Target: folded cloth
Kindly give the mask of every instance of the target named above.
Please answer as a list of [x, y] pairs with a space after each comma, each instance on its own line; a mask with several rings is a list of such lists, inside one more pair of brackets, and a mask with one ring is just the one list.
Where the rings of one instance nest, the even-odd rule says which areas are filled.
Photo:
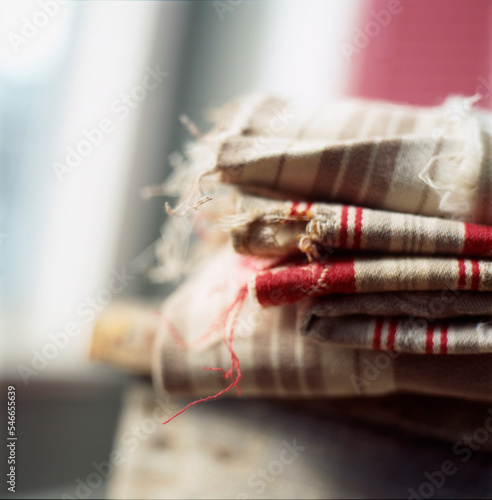
[[348, 317], [320, 317], [309, 310], [301, 327], [301, 332], [323, 342], [328, 342], [335, 345], [412, 353], [435, 354], [459, 354], [492, 353], [492, 323], [486, 317], [480, 321], [461, 321], [454, 319], [445, 321], [431, 322], [423, 318], [410, 317], [358, 316], [354, 318]]
[[492, 316], [492, 294], [485, 292], [474, 292], [448, 291], [443, 290], [438, 292], [387, 292], [362, 294], [334, 295], [329, 295], [313, 299], [302, 299], [303, 310], [309, 311], [312, 316], [317, 318], [360, 315], [397, 316], [411, 316], [425, 318], [433, 321], [438, 318], [452, 318], [470, 316]]
[[325, 262], [291, 264], [275, 267], [258, 272], [250, 281], [249, 289], [254, 299], [262, 306], [278, 305], [295, 302], [305, 297], [314, 297], [332, 294], [346, 294], [397, 291], [477, 290], [487, 292], [492, 291], [492, 261], [449, 257], [368, 256], [332, 256]]
[[460, 219], [481, 224], [492, 224], [492, 189], [491, 120], [487, 113], [476, 110], [472, 107], [477, 98], [451, 98], [441, 106], [426, 108], [356, 100], [343, 100], [309, 109], [275, 97], [252, 96], [238, 100], [215, 113], [216, 126], [200, 143], [197, 154], [200, 159], [207, 150], [212, 152], [211, 165], [223, 183], [231, 183], [251, 192], [305, 201], [339, 202], [392, 211]]
[[237, 392], [247, 396], [306, 397], [376, 396], [404, 392], [492, 401], [492, 129], [490, 115], [473, 108], [475, 98], [453, 98], [437, 108], [424, 108], [347, 100], [308, 110], [281, 99], [255, 96], [231, 103], [216, 114], [216, 127], [189, 149], [193, 180], [173, 213], [188, 216], [216, 195], [219, 202], [216, 210], [205, 208], [206, 234], [220, 225], [230, 232], [234, 250], [225, 248], [221, 239], [214, 239], [213, 256], [203, 261], [186, 282], [161, 306], [159, 332], [153, 346], [151, 366], [156, 388], [163, 393], [198, 396], [207, 399]]
[[302, 252], [317, 258], [327, 255], [331, 248], [351, 249], [362, 251], [379, 251], [387, 253], [424, 254], [443, 254], [488, 257], [492, 256], [492, 227], [432, 217], [419, 216], [337, 204], [280, 201], [252, 196], [240, 196], [238, 200], [236, 214], [225, 219], [224, 226], [230, 229], [234, 248], [238, 253], [266, 256], [291, 255]]
[[[442, 356], [431, 356], [423, 354], [407, 354], [393, 351], [383, 352], [362, 348], [339, 347], [327, 342], [320, 342], [299, 332], [299, 326], [300, 303], [260, 309], [247, 295], [241, 295], [248, 276], [256, 272], [251, 266], [247, 268], [224, 251], [212, 258], [163, 304], [160, 330], [153, 349], [152, 370], [156, 388], [162, 393], [207, 396], [239, 386], [244, 396], [304, 397], [374, 395], [405, 391], [488, 401], [492, 401], [492, 354]], [[234, 273], [234, 266], [239, 263], [238, 273]], [[239, 275], [242, 280], [231, 280]]]

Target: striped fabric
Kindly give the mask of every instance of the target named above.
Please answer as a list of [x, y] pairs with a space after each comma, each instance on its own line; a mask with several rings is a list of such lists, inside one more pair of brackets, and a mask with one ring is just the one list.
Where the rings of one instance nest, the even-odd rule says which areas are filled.
[[[308, 109], [277, 98], [254, 96], [231, 103], [215, 115], [217, 126], [189, 150], [198, 174], [179, 208], [198, 208], [218, 193], [216, 209], [204, 209], [205, 237], [220, 225], [230, 233], [234, 252], [220, 240], [196, 271], [162, 306], [160, 331], [153, 349], [152, 371], [156, 387], [165, 393], [213, 397], [236, 389], [247, 396], [305, 397], [374, 395], [405, 391], [492, 401], [492, 121], [487, 113], [473, 108], [474, 99], [452, 98], [439, 107], [426, 108], [348, 100]], [[213, 191], [217, 177], [220, 189]]]
[[[223, 264], [229, 259], [220, 253], [178, 290], [163, 306], [161, 327], [153, 351], [153, 377], [157, 388], [161, 393], [201, 396], [208, 396], [226, 388], [231, 382], [223, 377], [232, 364], [228, 341], [230, 332], [234, 332], [233, 342], [234, 352], [240, 362], [241, 378], [238, 384], [243, 396], [306, 397], [373, 395], [404, 391], [469, 398], [492, 401], [492, 372], [489, 367], [492, 360], [491, 354], [436, 356], [424, 354], [407, 354], [393, 351], [383, 352], [370, 349], [338, 346], [331, 342], [320, 342], [300, 332], [298, 324], [304, 313], [299, 303], [260, 310], [249, 298], [241, 305], [239, 314], [223, 325], [223, 313], [234, 300], [237, 288], [225, 286], [232, 271]], [[442, 328], [435, 323], [432, 349], [442, 349]], [[460, 344], [454, 344], [454, 329], [447, 328], [447, 349], [458, 353]], [[385, 322], [381, 327], [380, 348], [387, 349], [389, 324]], [[402, 342], [395, 334], [394, 349], [402, 347]]]
[[464, 255], [486, 257], [492, 256], [492, 227], [444, 219], [370, 209], [358, 206], [318, 203], [269, 200], [257, 197], [246, 196], [240, 198], [235, 216], [230, 219], [231, 235], [235, 250], [240, 253], [267, 256], [285, 255], [303, 252], [316, 257], [327, 256], [330, 248], [376, 251], [388, 253]]
[[432, 322], [423, 318], [413, 317], [360, 316], [356, 317], [317, 318], [312, 312], [306, 319], [306, 329], [302, 332], [324, 342], [328, 342], [335, 345], [369, 349], [426, 354], [474, 354], [478, 352], [492, 352], [492, 322], [487, 319], [463, 322], [455, 319], [446, 321]]
[[215, 168], [220, 174], [222, 182], [236, 184], [249, 191], [274, 197], [288, 197], [301, 200], [337, 202], [401, 212], [444, 217], [458, 217], [469, 222], [492, 225], [492, 202], [488, 195], [492, 186], [492, 167], [490, 118], [472, 109], [473, 99], [450, 99], [441, 107], [425, 108], [352, 100], [341, 101], [310, 109], [277, 98], [253, 96], [236, 102], [219, 115], [217, 128], [201, 141], [215, 152]]
[[250, 283], [250, 291], [255, 300], [262, 306], [268, 306], [292, 303], [307, 297], [317, 297], [332, 294], [345, 294], [396, 291], [477, 290], [492, 292], [492, 261], [447, 257], [400, 257], [378, 256], [364, 257], [344, 256], [331, 258], [326, 262], [316, 262], [305, 264], [291, 264], [261, 271], [254, 276]]

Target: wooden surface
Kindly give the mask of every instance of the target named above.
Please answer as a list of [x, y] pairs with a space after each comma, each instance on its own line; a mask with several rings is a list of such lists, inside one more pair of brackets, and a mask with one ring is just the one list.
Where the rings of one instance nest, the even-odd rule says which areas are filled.
[[[402, 431], [392, 432], [388, 428], [369, 426], [332, 412], [320, 412], [301, 402], [286, 403], [269, 401], [222, 399], [192, 408], [165, 426], [161, 424], [164, 415], [181, 408], [187, 401], [173, 401], [168, 408], [157, 403], [150, 383], [140, 382], [131, 387], [127, 393], [115, 441], [115, 450], [120, 453], [119, 462], [109, 480], [108, 498], [401, 498], [409, 498], [409, 488], [417, 490], [427, 479], [423, 473], [438, 470], [449, 459], [456, 465], [456, 472], [447, 478], [441, 488], [434, 488], [432, 498], [492, 498], [492, 457], [478, 449], [465, 463], [452, 451], [453, 444], [420, 438]], [[293, 454], [290, 448], [296, 446], [303, 449]]]

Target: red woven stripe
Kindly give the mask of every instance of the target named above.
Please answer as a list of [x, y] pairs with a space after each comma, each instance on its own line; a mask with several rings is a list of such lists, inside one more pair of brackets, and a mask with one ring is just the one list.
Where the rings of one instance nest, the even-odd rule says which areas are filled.
[[426, 354], [433, 354], [433, 347], [434, 329], [434, 325], [433, 325], [429, 323], [427, 327], [426, 338]]
[[441, 332], [440, 330], [441, 335], [440, 342], [440, 354], [447, 354], [448, 334], [448, 328], [446, 324], [445, 324], [441, 326]]
[[297, 215], [297, 209], [299, 205], [299, 202], [293, 202], [292, 205], [290, 213], [290, 216], [294, 216]]
[[345, 205], [343, 206], [342, 207], [341, 213], [340, 232], [340, 247], [342, 248], [346, 248], [347, 244], [347, 240], [348, 218], [348, 211], [349, 207]]
[[376, 321], [374, 330], [373, 347], [374, 350], [380, 350], [381, 346], [381, 339], [383, 324], [383, 320], [379, 318]]
[[465, 238], [462, 253], [468, 255], [480, 255], [487, 256], [491, 255], [492, 247], [492, 229], [491, 227], [472, 224], [464, 223], [465, 233]]
[[336, 262], [325, 265], [318, 262], [306, 265], [294, 265], [281, 269], [259, 272], [255, 280], [255, 288], [258, 301], [262, 306], [277, 305], [295, 302], [305, 297], [307, 289], [310, 296], [318, 296], [336, 293], [341, 293], [345, 294], [356, 293], [355, 272], [353, 258], [341, 258]]
[[355, 218], [354, 239], [353, 248], [356, 249], [360, 248], [362, 232], [362, 224], [363, 208], [361, 207], [357, 207], [356, 209]]
[[459, 276], [458, 285], [458, 289], [462, 290], [465, 289], [466, 283], [466, 268], [464, 259], [458, 259]]
[[475, 260], [471, 260], [472, 268], [472, 275], [471, 290], [477, 290], [479, 289], [480, 279], [480, 271], [479, 262]]
[[387, 341], [387, 349], [393, 351], [394, 351], [395, 343], [396, 331], [398, 322], [394, 319], [392, 319], [389, 324], [388, 336]]
[[310, 210], [312, 207], [312, 203], [307, 203], [306, 206], [305, 211], [304, 209], [303, 215], [307, 215], [307, 214]]

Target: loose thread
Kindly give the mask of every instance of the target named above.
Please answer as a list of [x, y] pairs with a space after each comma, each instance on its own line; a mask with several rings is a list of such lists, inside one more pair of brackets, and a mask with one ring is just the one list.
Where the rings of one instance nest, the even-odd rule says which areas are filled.
[[[235, 324], [243, 303], [247, 296], [247, 287], [243, 286], [239, 291], [237, 297], [229, 307], [220, 316], [223, 317], [222, 326], [226, 327], [229, 320], [233, 314], [230, 324], [229, 334], [224, 336], [224, 340], [227, 346], [231, 356], [231, 365], [227, 373], [223, 368], [201, 367], [207, 370], [222, 371], [224, 378], [230, 378], [234, 380], [228, 387], [211, 396], [206, 397], [190, 403], [163, 423], [165, 425], [191, 407], [197, 404], [206, 402], [217, 398], [224, 394], [236, 386], [239, 398], [242, 394], [238, 384], [242, 376], [239, 359], [235, 353], [232, 345], [234, 338]], [[173, 329], [186, 348], [189, 345], [178, 335], [176, 330], [172, 326], [171, 333]], [[234, 371], [237, 373], [234, 379]], [[174, 333], [171, 334], [175, 337]]]

